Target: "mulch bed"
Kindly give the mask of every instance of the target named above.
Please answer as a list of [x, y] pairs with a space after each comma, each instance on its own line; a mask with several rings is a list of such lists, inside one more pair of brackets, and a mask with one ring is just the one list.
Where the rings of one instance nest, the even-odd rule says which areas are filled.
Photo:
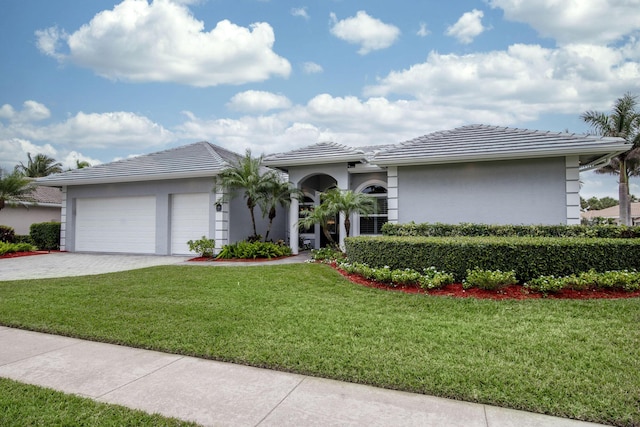
[[290, 256], [285, 256], [281, 257], [266, 258], [244, 259], [235, 258], [229, 259], [218, 259], [211, 257], [197, 257], [189, 259], [188, 261], [201, 262], [236, 262], [240, 263], [247, 262], [266, 262], [278, 260], [287, 258]]
[[555, 293], [544, 294], [530, 291], [520, 285], [512, 285], [496, 291], [491, 291], [474, 288], [465, 290], [461, 284], [452, 284], [439, 289], [430, 290], [426, 291], [418, 287], [411, 286], [397, 287], [392, 287], [386, 284], [370, 280], [356, 274], [350, 274], [338, 268], [334, 263], [330, 265], [351, 282], [367, 287], [408, 293], [413, 294], [426, 294], [436, 296], [446, 296], [464, 298], [491, 299], [496, 300], [518, 300], [548, 298], [551, 299], [607, 299], [640, 297], [640, 291], [629, 292], [625, 291], [609, 290], [574, 290], [568, 289]]
[[50, 252], [48, 251], [31, 251], [29, 252], [19, 252], [9, 253], [2, 255], [0, 255], [0, 259], [9, 258], [14, 258], [27, 256], [38, 255], [48, 254]]

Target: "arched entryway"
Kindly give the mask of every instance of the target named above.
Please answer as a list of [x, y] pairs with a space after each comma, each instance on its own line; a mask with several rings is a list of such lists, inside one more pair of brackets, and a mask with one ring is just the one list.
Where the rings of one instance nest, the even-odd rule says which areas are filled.
[[[337, 181], [331, 175], [320, 173], [316, 173], [308, 176], [301, 180], [298, 186], [304, 193], [304, 197], [299, 201], [298, 214], [298, 220], [304, 217], [304, 212], [312, 210], [321, 202], [320, 195], [330, 189], [337, 187]], [[325, 247], [330, 243], [325, 234], [319, 225], [316, 224], [307, 228], [299, 228], [298, 244], [300, 249], [317, 248]], [[339, 228], [340, 230], [339, 215], [334, 218], [329, 220], [327, 226], [327, 231], [335, 243], [340, 242]]]

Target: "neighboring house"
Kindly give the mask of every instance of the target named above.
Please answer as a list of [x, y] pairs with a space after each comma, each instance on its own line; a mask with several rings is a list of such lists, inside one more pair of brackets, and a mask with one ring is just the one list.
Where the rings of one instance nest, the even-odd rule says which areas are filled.
[[[379, 234], [381, 225], [386, 221], [395, 223], [420, 222], [510, 224], [580, 224], [579, 171], [606, 165], [612, 156], [630, 149], [624, 139], [537, 131], [482, 125], [470, 125], [451, 130], [433, 133], [392, 146], [352, 148], [330, 143], [323, 143], [288, 152], [265, 157], [265, 165], [287, 171], [291, 182], [305, 192], [304, 209], [318, 203], [319, 194], [331, 187], [369, 193], [380, 199], [378, 214], [368, 218], [351, 218], [355, 234]], [[300, 207], [295, 201], [290, 208], [289, 234], [293, 252], [297, 253], [298, 235], [297, 218]], [[315, 238], [313, 244], [316, 248], [320, 239], [319, 229], [301, 231], [305, 239]], [[343, 219], [339, 219], [336, 231], [342, 243], [344, 238]]]
[[[619, 219], [619, 205], [599, 210], [593, 210], [585, 211], [581, 212], [581, 218], [588, 221], [592, 221], [597, 218], [611, 219], [618, 223]], [[631, 213], [632, 225], [640, 225], [640, 202], [635, 202], [631, 204]]]
[[[196, 240], [204, 236], [215, 239], [217, 248], [234, 241], [242, 240], [252, 234], [249, 212], [242, 197], [236, 197], [232, 201], [218, 204], [223, 192], [215, 188], [215, 176], [238, 159], [239, 155], [207, 142], [200, 142], [185, 146], [88, 168], [78, 169], [37, 179], [38, 184], [61, 187], [63, 195], [61, 249], [73, 252], [135, 253], [165, 255], [174, 254], [189, 254], [187, 240]], [[285, 238], [285, 210], [278, 211], [272, 232], [273, 240]], [[265, 229], [266, 219], [259, 223], [261, 231]], [[256, 207], [257, 220], [262, 219]]]
[[62, 193], [61, 189], [41, 186], [36, 186], [33, 192], [23, 197], [11, 200], [6, 204], [4, 209], [0, 210], [0, 225], [4, 225], [12, 227], [17, 235], [29, 235], [31, 224], [35, 223], [50, 222], [61, 222]]
[[[333, 143], [320, 143], [288, 152], [266, 156], [263, 164], [287, 172], [290, 182], [304, 191], [305, 199], [293, 201], [288, 212], [278, 212], [272, 239], [287, 238], [295, 254], [301, 242], [320, 248], [323, 236], [318, 227], [298, 231], [299, 213], [318, 204], [321, 193], [333, 187], [369, 194], [377, 199], [377, 210], [372, 216], [352, 218], [352, 235], [376, 235], [385, 222], [422, 222], [512, 224], [575, 224], [580, 223], [579, 171], [604, 165], [615, 155], [628, 150], [629, 146], [623, 139], [536, 131], [481, 125], [470, 125], [447, 131], [433, 133], [400, 144], [365, 147], [349, 147]], [[203, 236], [215, 237], [217, 247], [246, 238], [251, 234], [249, 214], [242, 196], [218, 206], [222, 190], [214, 188], [215, 176], [239, 155], [205, 142], [107, 164], [37, 179], [38, 184], [62, 187], [63, 202], [61, 247], [69, 251], [82, 251], [178, 254], [189, 253], [185, 241]], [[337, 241], [344, 242], [344, 218], [337, 218], [329, 224]]]

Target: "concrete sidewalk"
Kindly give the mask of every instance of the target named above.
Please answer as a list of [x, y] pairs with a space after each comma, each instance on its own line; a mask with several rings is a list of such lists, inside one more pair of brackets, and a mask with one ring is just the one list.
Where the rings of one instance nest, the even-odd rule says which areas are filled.
[[196, 422], [208, 426], [397, 426], [532, 427], [536, 426], [563, 427], [596, 426], [594, 424], [478, 404], [469, 403], [275, 371], [150, 351], [14, 329], [0, 326], [0, 376], [80, 395], [104, 402], [117, 404]]

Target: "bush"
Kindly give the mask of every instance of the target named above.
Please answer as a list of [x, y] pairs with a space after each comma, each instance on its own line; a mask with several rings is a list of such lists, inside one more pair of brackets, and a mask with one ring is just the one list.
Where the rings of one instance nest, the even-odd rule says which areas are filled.
[[202, 257], [213, 257], [214, 252], [215, 248], [215, 239], [209, 239], [203, 235], [201, 239], [195, 241], [190, 239], [187, 243], [190, 251], [198, 253]]
[[0, 242], [0, 255], [3, 255], [11, 253], [22, 252], [28, 252], [33, 251], [36, 249], [34, 246], [27, 243], [12, 243]]
[[437, 237], [474, 237], [487, 236], [510, 237], [572, 237], [595, 238], [640, 238], [640, 226], [633, 227], [610, 225], [597, 225], [593, 226], [579, 225], [498, 225], [463, 223], [459, 224], [427, 223], [417, 224], [413, 223], [397, 224], [387, 223], [383, 225], [382, 230], [383, 235], [392, 236]]
[[15, 235], [15, 243], [24, 243], [33, 244], [31, 237], [28, 235]]
[[262, 242], [258, 241], [252, 242], [243, 241], [223, 246], [220, 253], [218, 254], [217, 259], [231, 259], [236, 258], [240, 259], [273, 258], [291, 255], [291, 249], [287, 246], [283, 244], [278, 244], [270, 242]]
[[600, 272], [615, 270], [640, 270], [640, 241], [633, 239], [552, 238], [500, 237], [384, 237], [351, 237], [346, 239], [346, 252], [349, 260], [378, 268], [388, 266], [392, 269], [403, 269], [408, 268], [420, 271], [427, 266], [433, 266], [439, 270], [452, 273], [456, 281], [462, 281], [466, 276], [467, 270], [476, 268], [486, 270], [514, 271], [518, 278], [523, 281], [546, 275], [566, 276], [592, 270]]
[[482, 270], [477, 268], [472, 270], [467, 270], [467, 276], [463, 283], [463, 289], [477, 288], [485, 290], [497, 290], [510, 285], [516, 284], [517, 282], [515, 273], [512, 271], [503, 272], [499, 270]]
[[545, 294], [559, 292], [565, 289], [573, 289], [577, 290], [590, 289], [603, 289], [633, 291], [640, 290], [640, 273], [636, 271], [610, 271], [599, 273], [592, 270], [575, 275], [562, 277], [548, 276], [543, 276], [532, 279], [525, 284], [527, 288], [537, 292], [541, 292]]
[[427, 268], [423, 269], [424, 274], [422, 276], [419, 281], [419, 285], [425, 290], [430, 289], [437, 289], [445, 286], [454, 282], [454, 277], [452, 274], [437, 270], [434, 266]]
[[1, 225], [0, 226], [0, 242], [10, 243], [14, 243], [15, 241], [15, 232], [13, 228], [9, 226]]
[[46, 222], [44, 223], [35, 223], [30, 226], [30, 236], [35, 246], [36, 246], [41, 250], [56, 250], [60, 248], [60, 222]]
[[311, 258], [316, 261], [320, 261], [329, 262], [340, 260], [345, 258], [345, 254], [341, 250], [330, 247], [324, 247], [326, 248], [314, 249], [311, 250]]

